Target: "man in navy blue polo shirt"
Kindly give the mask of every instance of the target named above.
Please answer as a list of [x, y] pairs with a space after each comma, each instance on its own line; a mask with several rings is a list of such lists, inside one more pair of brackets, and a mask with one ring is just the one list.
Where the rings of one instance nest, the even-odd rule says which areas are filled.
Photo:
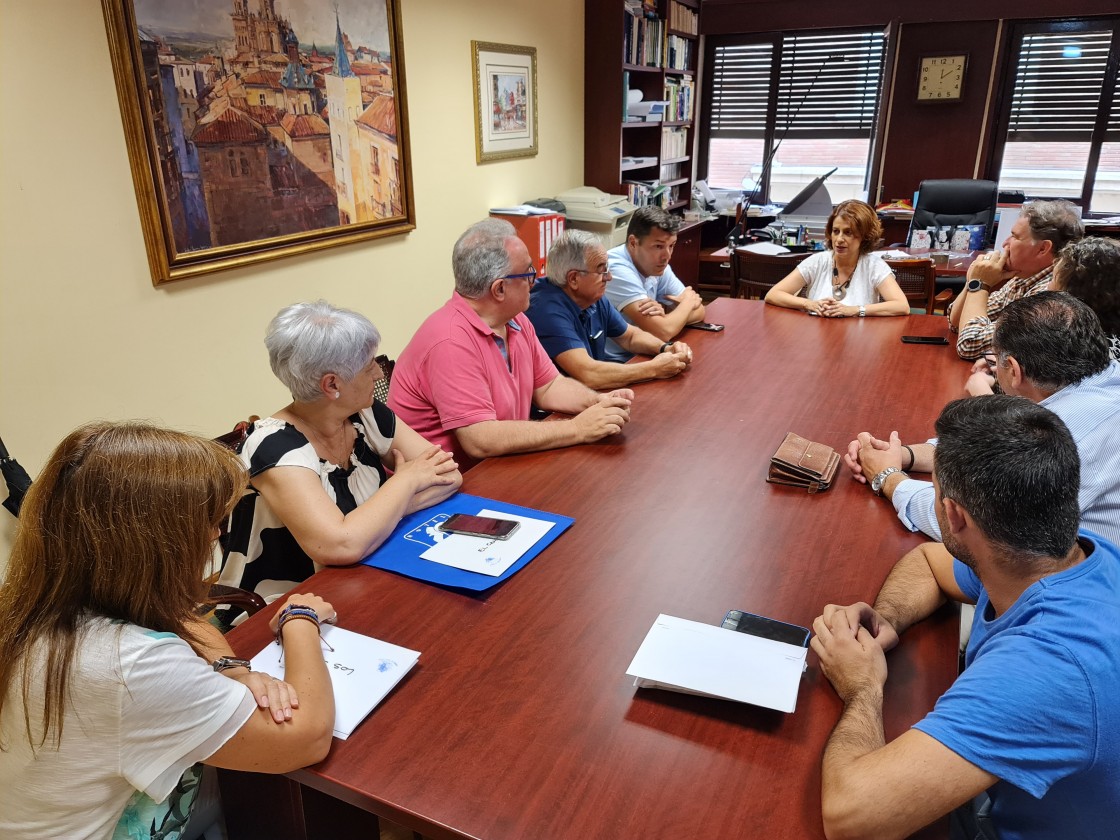
[[[692, 350], [683, 342], [667, 342], [627, 322], [603, 296], [612, 275], [607, 266], [607, 253], [598, 237], [586, 231], [567, 230], [554, 241], [547, 258], [548, 277], [540, 279], [534, 288], [527, 313], [546, 352], [563, 371], [594, 390], [618, 388], [643, 380], [671, 378], [689, 367], [692, 360]], [[608, 337], [630, 353], [653, 357], [646, 361], [624, 364], [607, 360], [606, 345]]]

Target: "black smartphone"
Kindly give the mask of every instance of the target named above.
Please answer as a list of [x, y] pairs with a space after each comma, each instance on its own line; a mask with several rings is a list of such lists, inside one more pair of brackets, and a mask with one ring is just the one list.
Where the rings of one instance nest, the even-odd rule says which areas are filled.
[[948, 339], [942, 336], [909, 336], [905, 335], [901, 337], [902, 343], [915, 344], [946, 345], [949, 343]]
[[457, 513], [451, 515], [443, 522], [437, 526], [438, 530], [450, 533], [502, 540], [508, 539], [520, 526], [519, 521]]
[[697, 322], [686, 324], [686, 327], [696, 329], [713, 332], [720, 332], [725, 329], [725, 325], [706, 322]]
[[733, 609], [726, 614], [722, 624], [724, 628], [801, 647], [807, 646], [811, 635], [810, 629], [739, 610]]

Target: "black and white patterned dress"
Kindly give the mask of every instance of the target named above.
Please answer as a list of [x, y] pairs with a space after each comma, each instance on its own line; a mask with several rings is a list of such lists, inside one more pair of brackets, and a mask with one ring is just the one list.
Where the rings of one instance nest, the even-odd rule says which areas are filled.
[[[349, 469], [345, 469], [320, 458], [307, 438], [291, 424], [270, 416], [253, 424], [239, 454], [251, 478], [277, 466], [298, 466], [313, 470], [318, 474], [325, 492], [345, 515], [374, 495], [388, 477], [380, 459], [389, 452], [395, 435], [396, 415], [387, 407], [376, 400], [372, 406], [349, 417], [357, 432]], [[319, 568], [303, 550], [260, 494], [250, 486], [231, 514], [227, 556], [218, 582], [255, 591], [266, 598], [286, 592]]]

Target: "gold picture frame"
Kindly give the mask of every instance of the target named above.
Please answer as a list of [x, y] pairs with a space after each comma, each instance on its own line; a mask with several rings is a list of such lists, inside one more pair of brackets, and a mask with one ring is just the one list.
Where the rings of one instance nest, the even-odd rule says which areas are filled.
[[474, 88], [476, 155], [476, 163], [535, 156], [538, 152], [537, 131], [537, 85], [536, 48], [476, 41], [471, 41]]
[[154, 285], [410, 231], [416, 229], [399, 0], [318, 0], [277, 8], [276, 0], [197, 0], [189, 5], [147, 0], [101, 0], [147, 255]]

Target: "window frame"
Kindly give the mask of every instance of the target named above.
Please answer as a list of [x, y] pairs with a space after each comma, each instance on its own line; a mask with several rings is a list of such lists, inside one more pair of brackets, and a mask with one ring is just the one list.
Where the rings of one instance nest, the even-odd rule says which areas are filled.
[[[720, 47], [771, 44], [771, 75], [766, 118], [762, 138], [764, 152], [762, 173], [751, 203], [765, 204], [770, 202], [773, 155], [786, 135], [789, 126], [779, 124], [781, 90], [783, 74], [782, 63], [783, 39], [792, 36], [848, 36], [867, 33], [882, 34], [882, 52], [876, 99], [868, 135], [868, 151], [864, 174], [864, 187], [869, 193], [881, 166], [879, 156], [883, 116], [892, 85], [891, 72], [894, 53], [894, 26], [889, 24], [822, 29], [786, 30], [706, 36], [701, 77], [705, 80], [702, 91], [701, 112], [697, 142], [697, 174], [706, 180], [710, 174], [710, 168], [713, 112], [715, 95], [716, 55]], [[826, 128], [791, 136], [791, 139], [835, 139]], [[793, 107], [799, 110], [803, 100]]]
[[[1120, 123], [1120, 20], [1118, 16], [1110, 16], [1016, 21], [1009, 26], [1003, 51], [1003, 76], [1000, 82], [1001, 93], [997, 118], [992, 133], [988, 172], [989, 179], [999, 183], [1006, 146], [1008, 134], [1012, 117], [1020, 56], [1024, 36], [1033, 34], [1098, 31], [1111, 26], [1112, 32], [1101, 97], [1089, 142], [1089, 151], [1080, 195], [1044, 196], [1048, 199], [1066, 199], [1080, 206], [1085, 218], [1115, 214], [1090, 209], [1103, 145], [1108, 142], [1120, 142], [1120, 136], [1108, 139], [1109, 120]], [[1043, 197], [1026, 193], [1026, 199]], [[1069, 140], [1053, 142], [1086, 142]]]

